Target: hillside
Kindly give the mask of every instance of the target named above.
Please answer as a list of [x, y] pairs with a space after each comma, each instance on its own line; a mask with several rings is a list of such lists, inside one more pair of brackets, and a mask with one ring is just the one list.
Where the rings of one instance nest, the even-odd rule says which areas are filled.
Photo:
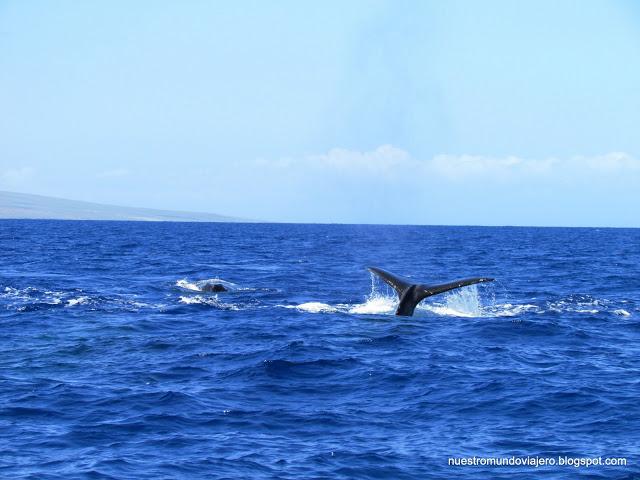
[[196, 222], [242, 222], [247, 220], [210, 213], [163, 210], [118, 206], [71, 200], [37, 195], [0, 191], [0, 219], [54, 219], [77, 220], [119, 220], [142, 221], [173, 221]]

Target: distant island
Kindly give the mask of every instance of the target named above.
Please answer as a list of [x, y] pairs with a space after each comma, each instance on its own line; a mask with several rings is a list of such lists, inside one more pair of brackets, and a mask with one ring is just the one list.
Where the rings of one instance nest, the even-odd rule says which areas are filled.
[[72, 220], [116, 220], [139, 221], [171, 221], [194, 222], [244, 222], [249, 220], [220, 215], [212, 213], [162, 210], [109, 205], [44, 196], [12, 192], [0, 191], [0, 219], [49, 219]]

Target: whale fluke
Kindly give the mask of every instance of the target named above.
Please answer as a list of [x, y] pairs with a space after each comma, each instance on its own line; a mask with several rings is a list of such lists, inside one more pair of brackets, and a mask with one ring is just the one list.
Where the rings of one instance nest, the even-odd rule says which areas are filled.
[[376, 267], [368, 267], [369, 271], [377, 275], [394, 289], [398, 294], [400, 301], [395, 315], [406, 316], [412, 316], [417, 305], [421, 301], [425, 298], [458, 288], [479, 283], [493, 281], [493, 278], [477, 277], [462, 279], [447, 283], [433, 285], [417, 283], [410, 279], [398, 276], [389, 272]]

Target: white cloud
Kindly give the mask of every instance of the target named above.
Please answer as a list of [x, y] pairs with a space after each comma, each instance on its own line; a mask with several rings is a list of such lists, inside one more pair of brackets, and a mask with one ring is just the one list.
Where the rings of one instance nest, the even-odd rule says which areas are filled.
[[640, 160], [620, 151], [592, 157], [579, 156], [563, 158], [528, 159], [514, 156], [506, 157], [492, 157], [464, 155], [460, 156], [446, 155], [439, 155], [428, 161], [436, 171], [447, 177], [458, 179], [468, 176], [489, 175], [498, 178], [514, 178], [524, 176], [568, 176], [580, 177], [585, 175], [618, 174], [629, 172], [640, 171]]
[[310, 155], [298, 159], [287, 157], [275, 160], [261, 159], [257, 161], [257, 165], [281, 168], [308, 168], [340, 171], [345, 172], [350, 171], [383, 174], [410, 165], [416, 166], [417, 162], [408, 152], [390, 145], [383, 145], [371, 151], [360, 151], [337, 148], [332, 149], [325, 154]]
[[517, 169], [522, 169], [526, 162], [522, 159], [514, 156], [500, 158], [466, 155], [438, 155], [433, 158], [425, 162], [433, 173], [439, 174], [445, 177], [456, 179], [461, 177], [491, 174], [500, 176]]
[[608, 154], [594, 157], [577, 157], [573, 160], [579, 165], [583, 163], [586, 164], [587, 168], [598, 171], [607, 172], [636, 171], [640, 171], [640, 160], [622, 152], [613, 152]]
[[331, 150], [327, 154], [310, 156], [305, 161], [327, 167], [342, 170], [355, 169], [359, 171], [367, 171], [377, 173], [384, 173], [394, 169], [416, 163], [409, 153], [401, 149], [388, 145], [383, 145], [372, 151], [364, 152], [336, 148]]
[[540, 159], [513, 156], [497, 157], [474, 155], [438, 155], [432, 158], [422, 160], [414, 158], [406, 151], [390, 145], [383, 145], [371, 151], [359, 151], [335, 148], [325, 154], [311, 155], [300, 158], [283, 158], [276, 160], [259, 160], [258, 165], [288, 169], [299, 169], [309, 168], [337, 173], [346, 173], [353, 172], [384, 177], [400, 173], [405, 176], [409, 171], [413, 178], [423, 178], [462, 181], [471, 178], [483, 177], [498, 180], [509, 180], [534, 177], [572, 178], [610, 174], [640, 173], [640, 160], [620, 151], [596, 156], [577, 156], [566, 158], [558, 158], [552, 157]]

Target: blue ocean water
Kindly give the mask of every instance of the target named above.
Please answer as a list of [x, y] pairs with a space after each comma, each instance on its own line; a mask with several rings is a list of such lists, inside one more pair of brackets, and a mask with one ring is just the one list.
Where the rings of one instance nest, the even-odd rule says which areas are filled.
[[[5, 478], [274, 478], [389, 479], [508, 478], [637, 478], [640, 447], [640, 230], [594, 229], [101, 222], [0, 221], [0, 477]], [[365, 271], [369, 264], [434, 283], [474, 275], [494, 276], [497, 281], [427, 299], [412, 318], [394, 317], [396, 298]], [[628, 466], [450, 466], [449, 457], [625, 457]], [[225, 281], [230, 291], [215, 294], [199, 291], [205, 280]]]

